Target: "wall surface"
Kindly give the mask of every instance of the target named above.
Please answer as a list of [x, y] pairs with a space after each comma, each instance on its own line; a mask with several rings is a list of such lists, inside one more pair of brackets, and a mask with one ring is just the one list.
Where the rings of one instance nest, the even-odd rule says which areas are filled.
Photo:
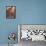
[[[16, 0], [15, 1], [13, 0], [9, 1], [11, 0], [0, 0], [0, 44], [7, 44], [9, 42], [8, 38], [8, 34], [11, 32], [16, 32], [16, 34], [18, 34], [17, 31], [18, 33], [17, 28], [17, 22], [16, 24], [17, 19], [6, 19], [6, 6], [13, 6], [11, 5], [16, 6]], [[18, 37], [15, 42], [17, 43], [18, 41], [17, 42]], [[17, 18], [17, 17], [16, 16], [16, 18]]]
[[16, 0], [16, 5], [17, 7], [16, 6], [17, 10], [16, 14], [17, 12], [17, 17], [18, 19], [16, 20], [20, 20], [17, 22], [20, 24], [46, 24], [46, 0]]
[[[18, 32], [17, 28], [17, 24], [46, 24], [46, 0], [0, 0], [0, 45], [1, 43], [5, 44], [3, 43], [8, 43], [8, 41], [7, 37], [10, 31], [11, 32], [16, 32], [17, 33]], [[16, 19], [7, 19], [6, 21], [6, 6], [10, 6], [8, 5], [15, 5], [16, 7]], [[17, 42], [17, 41], [16, 40], [16, 42]]]

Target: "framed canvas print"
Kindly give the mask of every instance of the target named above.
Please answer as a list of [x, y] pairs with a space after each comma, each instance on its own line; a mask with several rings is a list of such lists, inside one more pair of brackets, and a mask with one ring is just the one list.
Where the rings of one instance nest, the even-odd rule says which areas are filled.
[[20, 31], [19, 29], [20, 33], [20, 40], [24, 40], [25, 38], [25, 40], [38, 41], [46, 41], [46, 25], [37, 25], [25, 24], [20, 25], [22, 24], [19, 25]]
[[6, 19], [16, 19], [16, 6], [6, 6]]

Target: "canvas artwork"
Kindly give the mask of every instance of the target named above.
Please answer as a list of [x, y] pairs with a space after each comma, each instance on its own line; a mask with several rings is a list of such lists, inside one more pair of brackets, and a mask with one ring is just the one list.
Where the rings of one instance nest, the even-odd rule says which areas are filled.
[[16, 19], [16, 6], [6, 6], [6, 19]]
[[17, 34], [16, 32], [9, 32], [7, 39], [8, 39], [8, 46], [13, 46], [18, 43], [18, 39]]
[[20, 42], [21, 40], [25, 40], [38, 41], [46, 41], [46, 25], [28, 25], [24, 24], [26, 25], [19, 25], [20, 29], [19, 32], [20, 30]]

